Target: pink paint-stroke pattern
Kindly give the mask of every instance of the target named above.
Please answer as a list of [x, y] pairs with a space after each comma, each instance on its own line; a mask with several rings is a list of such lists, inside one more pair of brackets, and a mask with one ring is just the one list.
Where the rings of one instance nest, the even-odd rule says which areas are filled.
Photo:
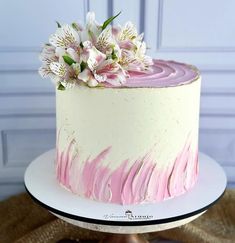
[[[112, 170], [102, 163], [113, 148], [109, 147], [100, 152], [94, 159], [87, 158], [85, 162], [79, 160], [79, 155], [73, 156], [74, 147], [76, 143], [73, 139], [66, 149], [61, 152], [57, 149], [56, 168], [57, 178], [60, 183], [72, 192], [90, 199], [106, 202], [121, 204], [135, 204], [145, 202], [157, 202], [180, 195], [192, 188], [197, 179], [198, 173], [198, 151], [193, 151], [191, 147], [191, 143], [187, 141], [182, 149], [178, 154], [175, 160], [165, 169], [158, 169], [156, 161], [152, 160], [150, 152], [133, 162], [131, 167], [128, 166], [130, 163], [129, 159], [124, 160], [117, 169]], [[84, 164], [79, 170], [75, 165]]]

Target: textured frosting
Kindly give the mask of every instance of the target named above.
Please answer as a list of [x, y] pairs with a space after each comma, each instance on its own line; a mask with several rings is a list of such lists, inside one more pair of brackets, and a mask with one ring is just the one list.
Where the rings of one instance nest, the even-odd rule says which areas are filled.
[[186, 64], [173, 61], [155, 60], [154, 61], [154, 66], [153, 64], [152, 69], [153, 70], [148, 73], [132, 73], [130, 77], [123, 86], [128, 87], [163, 87], [176, 86], [189, 83], [193, 81], [199, 77], [199, 73], [197, 69], [194, 67]]
[[[164, 169], [159, 169], [157, 163], [151, 155], [151, 151], [140, 158], [138, 158], [132, 163], [127, 159], [120, 163], [118, 169], [112, 170], [104, 163], [112, 148], [111, 146], [103, 150], [94, 159], [89, 157], [84, 161], [80, 161], [79, 154], [73, 156], [73, 147], [76, 147], [76, 143], [73, 139], [66, 149], [61, 152], [57, 149], [57, 178], [60, 183], [72, 192], [86, 197], [105, 202], [125, 204], [135, 204], [143, 201], [156, 202], [173, 197], [178, 196], [182, 194], [194, 186], [197, 179], [198, 171], [198, 152], [192, 150], [190, 140], [188, 140], [173, 162]], [[74, 169], [74, 164], [80, 164], [80, 168]], [[131, 168], [128, 164], [132, 164]]]
[[198, 127], [199, 119], [200, 87], [200, 76], [193, 82], [173, 87], [149, 88], [120, 88], [116, 89], [106, 88], [95, 88], [79, 87], [68, 90], [56, 92], [57, 106], [57, 175], [59, 182], [74, 193], [87, 198], [104, 202], [123, 204], [135, 204], [145, 202], [155, 202], [179, 195], [190, 189], [194, 184], [197, 178]]

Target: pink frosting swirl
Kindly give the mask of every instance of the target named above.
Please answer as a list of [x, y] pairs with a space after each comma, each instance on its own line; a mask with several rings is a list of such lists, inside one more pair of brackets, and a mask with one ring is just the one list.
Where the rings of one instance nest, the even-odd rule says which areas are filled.
[[181, 85], [193, 82], [195, 80], [200, 76], [199, 71], [193, 66], [173, 61], [154, 60], [154, 64], [152, 67], [152, 71], [148, 73], [131, 73], [130, 77], [127, 79], [126, 83], [121, 86], [124, 87], [128, 87], [132, 88], [139, 87], [157, 87], [155, 88], [169, 87]]

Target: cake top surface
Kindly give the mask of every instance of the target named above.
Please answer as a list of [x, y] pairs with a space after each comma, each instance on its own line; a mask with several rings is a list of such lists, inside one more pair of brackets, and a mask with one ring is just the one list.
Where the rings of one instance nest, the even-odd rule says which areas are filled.
[[[200, 75], [198, 70], [196, 67], [183, 63], [173, 61], [159, 60], [154, 59], [153, 62], [152, 70], [147, 73], [143, 73], [133, 72], [131, 73], [129, 78], [127, 78], [126, 82], [123, 87], [135, 88], [140, 87], [154, 87], [158, 88], [167, 87], [171, 87], [190, 83], [196, 80]], [[114, 87], [108, 84], [107, 84], [107, 87]]]

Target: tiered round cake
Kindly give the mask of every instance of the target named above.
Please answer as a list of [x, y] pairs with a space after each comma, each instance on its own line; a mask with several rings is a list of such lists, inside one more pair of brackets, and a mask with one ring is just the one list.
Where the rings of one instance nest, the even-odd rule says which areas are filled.
[[128, 79], [126, 84], [122, 87], [114, 88], [97, 88], [79, 87], [63, 91], [57, 90], [56, 94], [57, 110], [57, 144], [56, 171], [59, 182], [72, 192], [84, 197], [104, 202], [124, 204], [135, 204], [145, 202], [155, 202], [180, 195], [193, 187], [197, 179], [198, 171], [198, 136], [200, 89], [200, 76], [194, 67], [171, 61], [165, 61], [155, 60], [153, 73], [134, 75]]

